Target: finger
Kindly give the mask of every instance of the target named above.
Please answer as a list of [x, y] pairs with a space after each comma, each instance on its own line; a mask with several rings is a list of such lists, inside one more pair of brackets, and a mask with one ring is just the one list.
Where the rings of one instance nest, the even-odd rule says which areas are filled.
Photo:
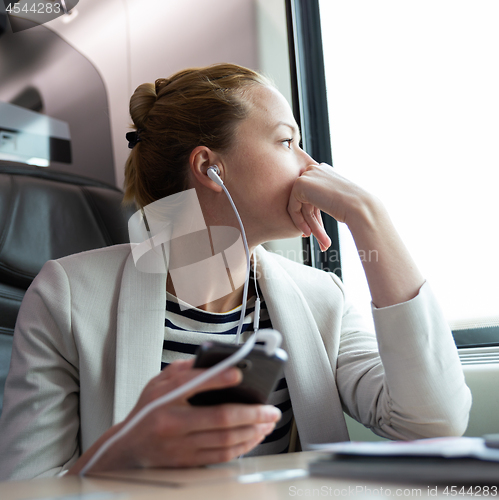
[[190, 359], [188, 360], [178, 360], [174, 361], [163, 369], [161, 372], [150, 380], [149, 384], [154, 385], [168, 380], [173, 379], [181, 372], [186, 371], [191, 369], [195, 359]]
[[219, 448], [200, 450], [196, 454], [194, 460], [194, 466], [213, 464], [221, 463], [230, 461], [249, 452], [262, 441], [263, 441], [264, 437], [247, 441], [229, 448]]
[[274, 421], [269, 423], [238, 427], [234, 428], [193, 433], [186, 438], [186, 445], [190, 445], [194, 448], [202, 449], [225, 448], [229, 448], [254, 440], [259, 440], [266, 437], [274, 430], [275, 426]]
[[304, 217], [302, 212], [303, 204], [293, 195], [294, 189], [293, 189], [289, 200], [287, 209], [290, 216], [292, 220], [295, 225], [303, 234], [303, 236], [308, 237], [312, 232]]
[[[212, 390], [221, 389], [238, 385], [242, 380], [242, 372], [237, 368], [231, 367], [213, 376], [187, 393], [185, 398], [189, 398], [198, 393]], [[208, 370], [196, 370], [192, 370], [195, 376], [200, 375]]]
[[190, 432], [213, 430], [227, 429], [250, 425], [265, 423], [275, 423], [280, 419], [282, 414], [279, 409], [271, 405], [225, 404], [221, 405], [206, 407], [190, 407], [192, 411], [188, 412], [184, 415], [186, 426], [190, 428]]
[[155, 378], [161, 379], [165, 379], [170, 378], [181, 371], [185, 371], [191, 369], [194, 363], [195, 359], [181, 360], [176, 360], [166, 366]]
[[314, 208], [314, 213], [316, 218], [324, 230], [324, 225], [321, 211], [319, 208], [315, 207]]
[[[210, 390], [220, 389], [234, 386], [239, 384], [242, 379], [242, 372], [235, 367], [231, 367], [211, 377], [188, 391], [182, 395], [181, 399], [186, 400], [198, 393]], [[190, 382], [207, 371], [206, 369], [191, 369], [185, 370], [177, 371], [170, 376], [156, 381], [155, 391], [156, 396], [168, 393]]]
[[[331, 241], [329, 237], [325, 231], [320, 214], [315, 207], [308, 204], [304, 204], [302, 210], [304, 218], [311, 229], [312, 233], [317, 239], [319, 243], [320, 247], [322, 251], [326, 250], [331, 245]], [[315, 216], [317, 212], [319, 217]]]
[[[321, 210], [314, 206], [315, 218], [317, 220], [324, 231], [325, 234], [328, 234], [325, 230], [323, 219], [322, 215]], [[328, 236], [329, 242], [329, 244], [325, 246], [320, 242], [319, 241], [320, 248], [321, 246], [321, 251], [324, 251], [331, 246], [331, 241], [329, 237]]]
[[190, 369], [194, 366], [195, 358], [191, 358], [193, 359], [183, 360], [176, 360], [174, 361], [164, 369], [164, 371], [169, 369], [170, 374], [171, 373], [176, 373], [181, 371], [185, 371]]

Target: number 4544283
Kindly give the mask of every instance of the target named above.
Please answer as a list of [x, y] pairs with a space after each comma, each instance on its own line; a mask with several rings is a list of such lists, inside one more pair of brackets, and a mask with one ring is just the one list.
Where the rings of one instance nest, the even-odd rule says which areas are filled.
[[498, 486], [471, 486], [467, 487], [463, 486], [462, 487], [454, 486], [446, 486], [443, 491], [443, 495], [452, 496], [462, 496], [491, 497], [496, 497], [498, 494]]
[[54, 13], [57, 14], [61, 13], [61, 7], [59, 3], [47, 1], [48, 2], [27, 2], [22, 6], [17, 3], [13, 5], [9, 3], [5, 10], [10, 14], [32, 13], [37, 14], [50, 14]]

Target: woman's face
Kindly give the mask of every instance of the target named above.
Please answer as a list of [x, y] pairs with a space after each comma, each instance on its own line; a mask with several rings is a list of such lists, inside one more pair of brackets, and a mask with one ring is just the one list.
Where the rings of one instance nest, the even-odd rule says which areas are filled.
[[308, 165], [317, 163], [299, 147], [300, 134], [291, 109], [285, 98], [275, 89], [258, 85], [247, 91], [250, 110], [248, 117], [237, 126], [234, 144], [224, 156], [225, 177], [224, 181], [241, 215], [250, 244], [256, 244], [273, 239], [296, 237], [301, 234], [292, 221], [287, 211], [290, 193], [294, 183]]

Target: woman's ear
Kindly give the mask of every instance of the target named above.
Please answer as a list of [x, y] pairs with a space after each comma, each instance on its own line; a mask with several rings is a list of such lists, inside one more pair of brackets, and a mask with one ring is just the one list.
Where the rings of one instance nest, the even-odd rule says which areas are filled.
[[222, 180], [224, 175], [223, 168], [223, 163], [221, 157], [206, 146], [198, 146], [192, 150], [189, 159], [189, 164], [191, 173], [195, 180], [204, 186], [217, 192], [221, 192], [223, 188], [209, 178], [207, 174], [208, 168], [217, 165], [219, 169], [219, 175]]

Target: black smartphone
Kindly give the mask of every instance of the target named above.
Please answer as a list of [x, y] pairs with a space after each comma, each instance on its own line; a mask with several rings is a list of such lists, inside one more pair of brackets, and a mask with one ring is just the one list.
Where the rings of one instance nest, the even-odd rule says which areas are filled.
[[[248, 355], [235, 365], [242, 371], [243, 378], [240, 384], [233, 387], [202, 392], [195, 395], [188, 400], [192, 405], [207, 406], [228, 403], [266, 404], [270, 395], [283, 375], [283, 370], [287, 357], [286, 352], [278, 347], [272, 356], [267, 355], [264, 346], [256, 344]], [[208, 368], [215, 365], [230, 356], [241, 347], [240, 345], [211, 342], [205, 342], [199, 346], [196, 355], [195, 368]]]

